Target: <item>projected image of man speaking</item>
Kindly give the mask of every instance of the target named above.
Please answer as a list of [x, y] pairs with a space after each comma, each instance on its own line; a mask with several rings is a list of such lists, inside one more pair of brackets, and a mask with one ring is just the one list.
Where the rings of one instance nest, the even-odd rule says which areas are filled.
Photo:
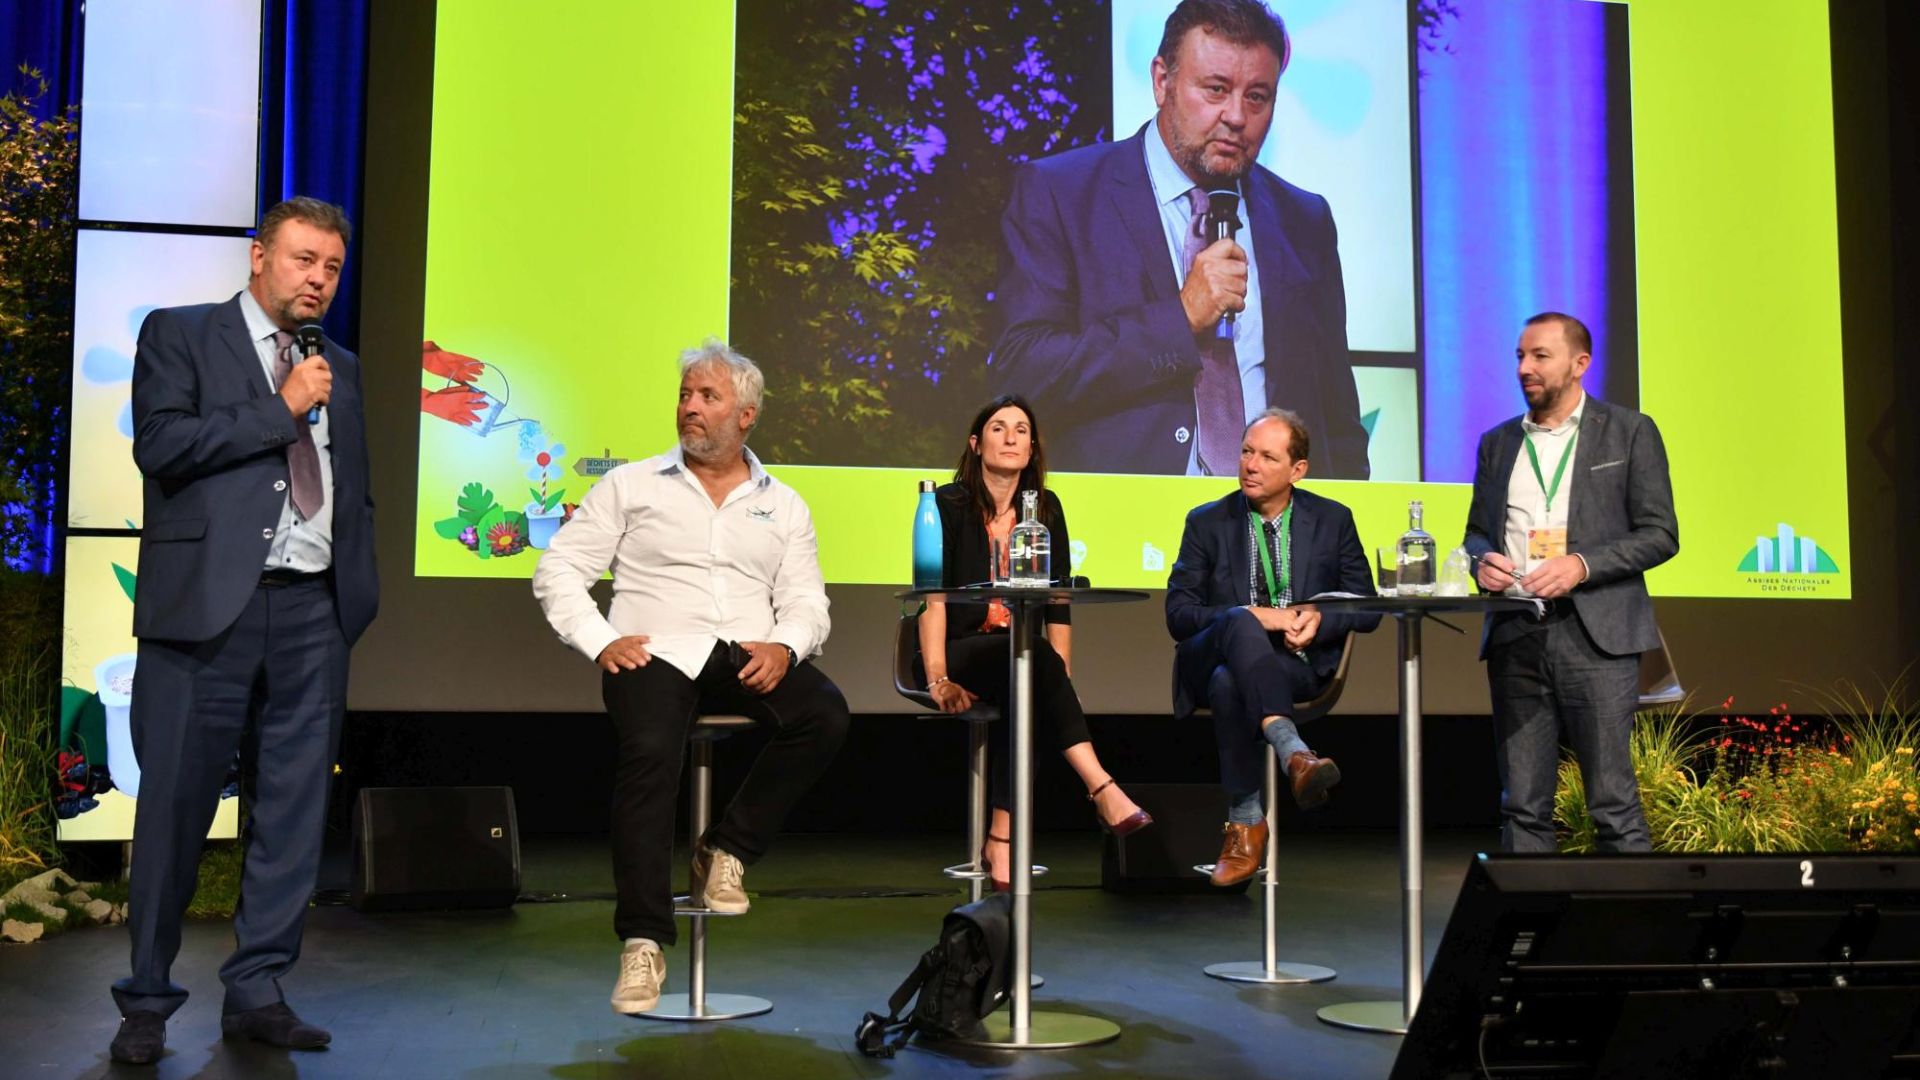
[[1002, 220], [1003, 266], [996, 301], [1001, 326], [988, 375], [998, 392], [1022, 393], [1061, 419], [1061, 468], [1087, 471], [1231, 476], [1237, 469], [1240, 431], [1249, 420], [1269, 407], [1288, 408], [1325, 439], [1323, 477], [1367, 479], [1368, 452], [1347, 345], [1345, 299], [1334, 223], [1326, 199], [1286, 182], [1256, 162], [1271, 127], [1275, 93], [1291, 49], [1285, 25], [1261, 0], [1184, 0], [1169, 17], [1151, 71], [1156, 115], [1128, 139], [1076, 149], [1021, 167]]

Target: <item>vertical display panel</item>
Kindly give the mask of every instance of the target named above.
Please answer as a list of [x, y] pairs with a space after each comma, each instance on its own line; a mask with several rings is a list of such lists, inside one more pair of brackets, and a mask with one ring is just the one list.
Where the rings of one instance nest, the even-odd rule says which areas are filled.
[[92, 0], [87, 4], [81, 141], [79, 218], [90, 221], [113, 221], [243, 228], [252, 226], [257, 207], [261, 0]]
[[143, 319], [153, 308], [226, 300], [246, 285], [249, 240], [243, 237], [148, 233], [83, 229], [77, 237], [72, 421], [67, 523], [70, 527], [104, 529], [139, 528], [141, 511], [141, 479], [131, 457], [132, 423], [130, 384], [138, 333]]

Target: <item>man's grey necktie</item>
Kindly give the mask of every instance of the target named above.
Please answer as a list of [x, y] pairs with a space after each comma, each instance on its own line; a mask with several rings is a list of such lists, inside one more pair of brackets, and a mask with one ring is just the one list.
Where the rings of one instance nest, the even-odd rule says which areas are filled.
[[[1202, 367], [1195, 384], [1195, 398], [1199, 432], [1199, 458], [1208, 473], [1218, 476], [1237, 476], [1240, 450], [1246, 415], [1235, 346], [1231, 338], [1217, 338], [1210, 332], [1201, 345]], [[1196, 256], [1212, 242], [1203, 231], [1208, 205], [1207, 193], [1198, 185], [1187, 191], [1192, 216], [1183, 251], [1183, 261], [1190, 274]]]
[[[318, 456], [311, 425], [307, 423], [305, 416], [294, 416], [298, 434], [295, 442], [288, 447], [288, 459], [291, 477], [291, 499], [302, 520], [312, 520], [324, 504], [325, 496]], [[277, 393], [289, 375], [296, 361], [293, 334], [277, 330], [273, 335], [276, 348], [274, 367], [274, 388]]]

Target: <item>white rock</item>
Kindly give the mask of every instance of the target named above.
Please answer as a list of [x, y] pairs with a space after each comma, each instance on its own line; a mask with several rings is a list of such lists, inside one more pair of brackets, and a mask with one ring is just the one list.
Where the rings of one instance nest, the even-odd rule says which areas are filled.
[[83, 888], [78, 888], [66, 894], [64, 901], [71, 905], [83, 907], [92, 901], [93, 897]]
[[0, 939], [21, 943], [29, 943], [39, 940], [45, 932], [45, 926], [39, 923], [7, 919], [0, 923]]
[[110, 920], [115, 911], [114, 905], [104, 899], [93, 899], [83, 905], [82, 909], [87, 916], [98, 922], [104, 923]]

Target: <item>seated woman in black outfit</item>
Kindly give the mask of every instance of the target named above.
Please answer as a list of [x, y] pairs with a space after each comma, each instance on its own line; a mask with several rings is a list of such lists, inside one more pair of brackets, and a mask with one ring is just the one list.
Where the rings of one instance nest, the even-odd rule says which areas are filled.
[[[1044, 487], [1044, 448], [1031, 406], [1015, 395], [990, 401], [975, 418], [952, 483], [938, 489], [937, 500], [944, 533], [944, 584], [950, 588], [989, 581], [989, 537], [1004, 541], [1019, 518], [1019, 491], [1040, 491], [1039, 519], [1050, 531], [1055, 579], [1068, 577], [1069, 537], [1059, 498]], [[1036, 745], [1055, 744], [1087, 788], [1102, 826], [1119, 836], [1151, 824], [1151, 817], [1128, 798], [1100, 763], [1092, 747], [1085, 717], [1070, 681], [1070, 607], [1053, 604], [1036, 628], [1033, 681]], [[1009, 697], [1008, 609], [997, 601], [990, 604], [930, 601], [918, 621], [920, 649], [929, 691], [944, 713], [963, 713], [980, 698], [1004, 705]], [[985, 857], [996, 890], [1007, 888], [1010, 786], [1004, 738], [993, 740], [992, 811]]]

